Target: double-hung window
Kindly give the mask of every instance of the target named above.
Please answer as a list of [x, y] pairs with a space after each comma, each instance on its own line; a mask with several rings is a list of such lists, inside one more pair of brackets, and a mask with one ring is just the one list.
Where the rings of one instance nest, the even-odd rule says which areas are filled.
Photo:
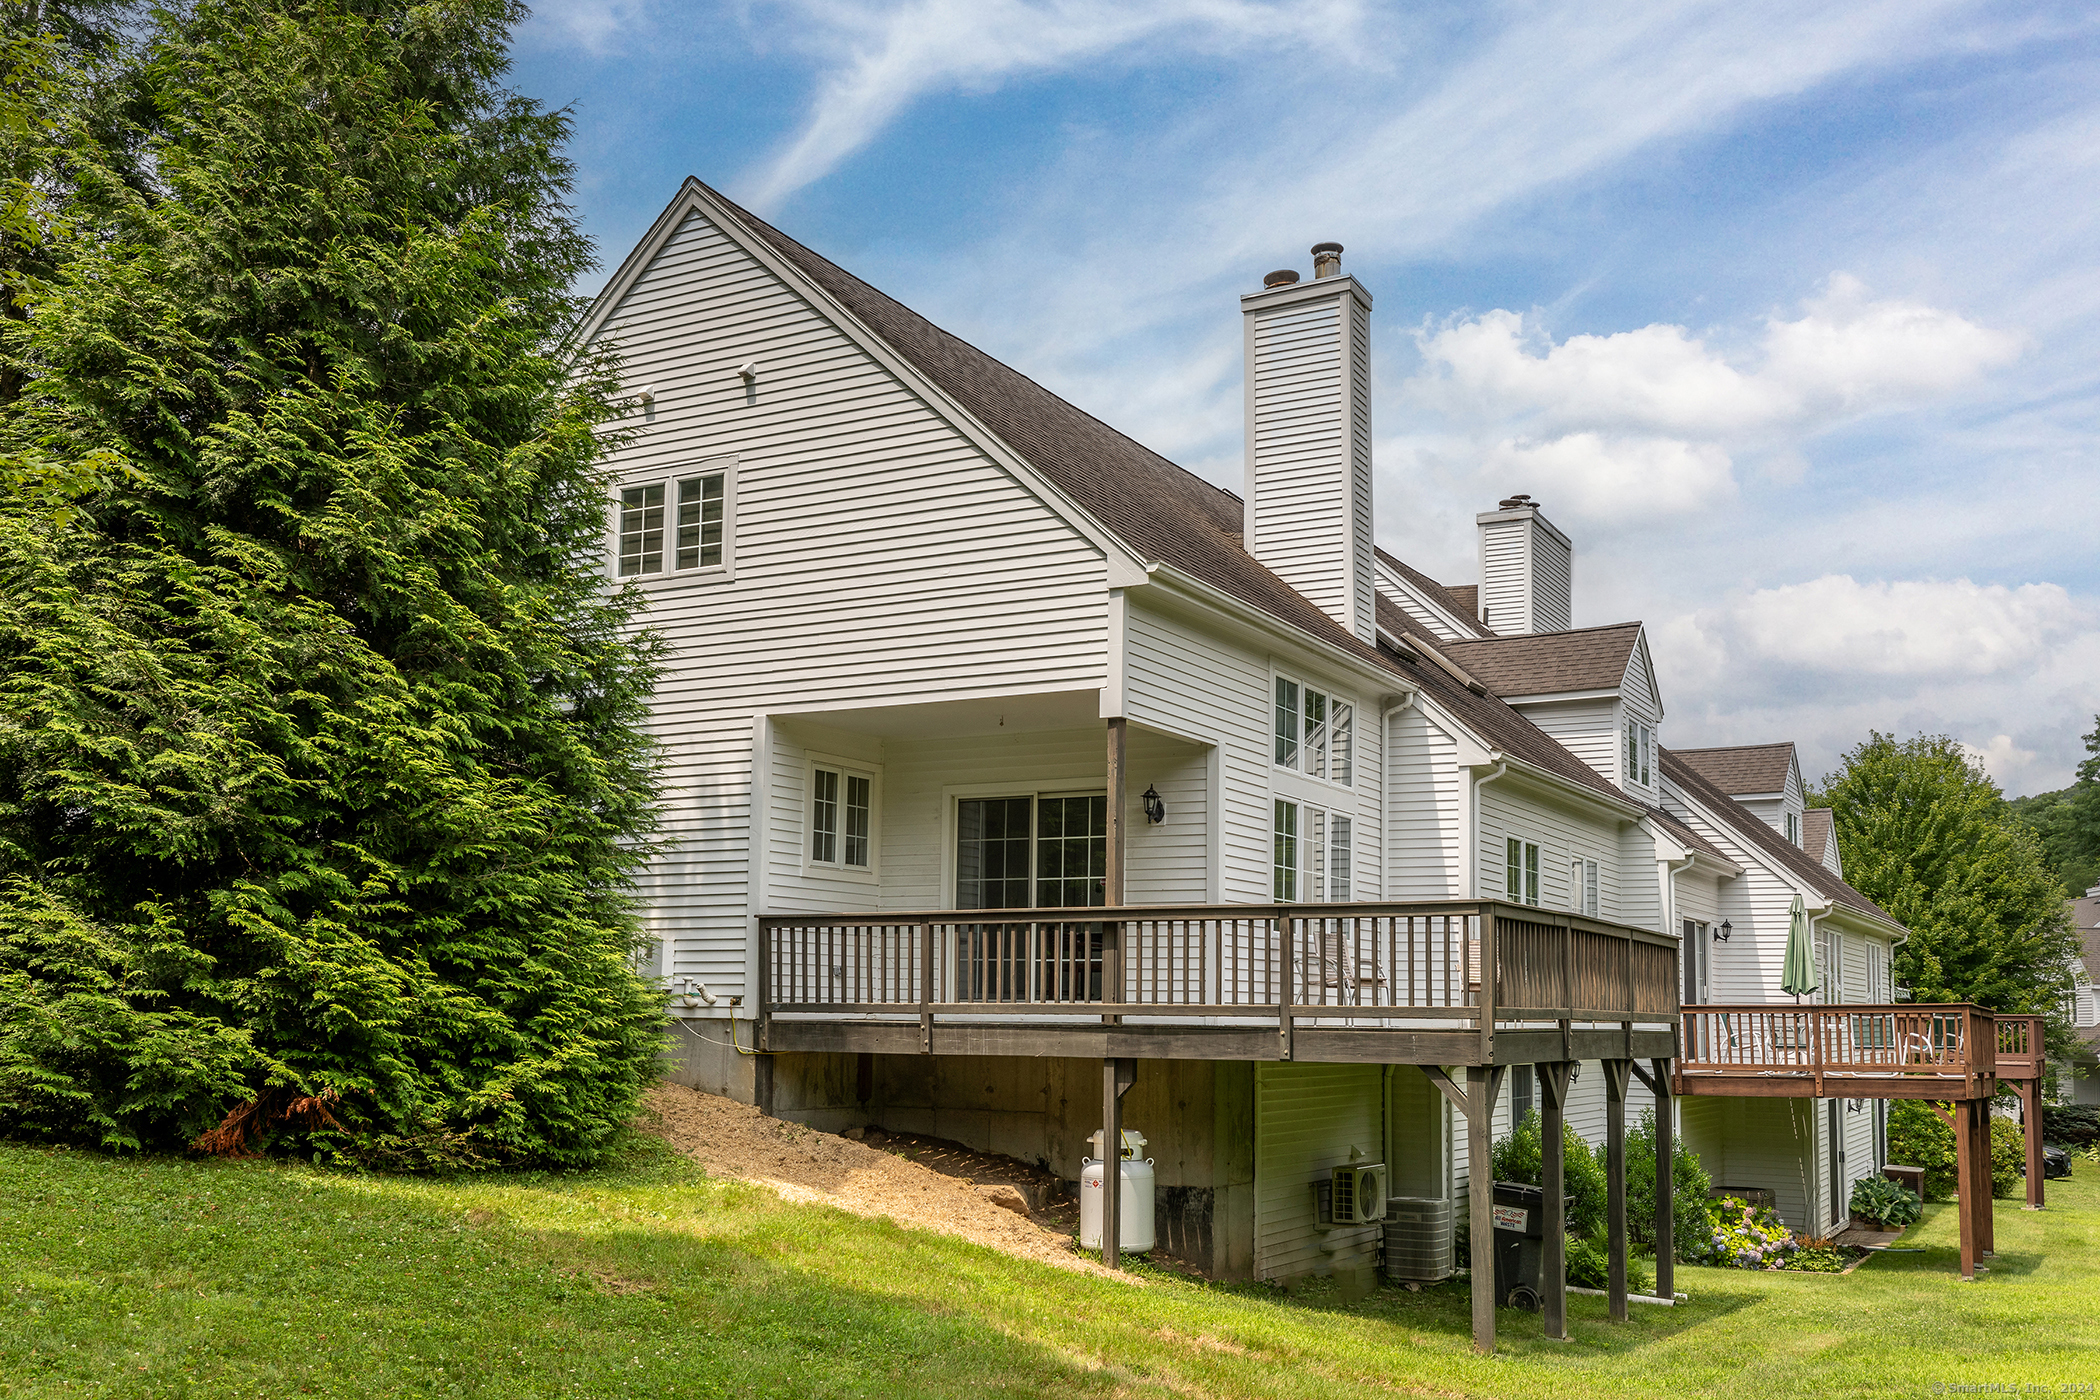
[[733, 469], [727, 464], [710, 465], [663, 480], [622, 486], [617, 501], [617, 575], [624, 579], [726, 570], [731, 545]]
[[1706, 923], [1686, 920], [1682, 924], [1681, 954], [1684, 986], [1683, 1001], [1688, 1005], [1708, 1002], [1710, 943], [1709, 927]]
[[872, 868], [874, 804], [873, 773], [820, 761], [810, 767], [810, 812], [808, 858], [812, 865], [867, 872]]
[[1626, 722], [1624, 753], [1625, 782], [1646, 787], [1653, 787], [1653, 772], [1655, 764], [1655, 735], [1652, 727], [1638, 720], [1629, 718]]
[[1801, 842], [1800, 819], [1795, 813], [1789, 811], [1784, 814], [1784, 836], [1789, 843], [1799, 846]]
[[1600, 869], [1597, 861], [1588, 859], [1576, 859], [1571, 862], [1571, 904], [1576, 913], [1594, 917], [1600, 915]]
[[1352, 899], [1353, 821], [1349, 816], [1280, 797], [1274, 801], [1273, 844], [1273, 899], [1278, 902], [1344, 902]]
[[1534, 905], [1540, 904], [1540, 883], [1539, 848], [1537, 844], [1514, 836], [1506, 838], [1505, 897], [1512, 902]]
[[1273, 762], [1280, 767], [1344, 785], [1353, 783], [1353, 705], [1291, 678], [1277, 676], [1274, 682], [1274, 727]]

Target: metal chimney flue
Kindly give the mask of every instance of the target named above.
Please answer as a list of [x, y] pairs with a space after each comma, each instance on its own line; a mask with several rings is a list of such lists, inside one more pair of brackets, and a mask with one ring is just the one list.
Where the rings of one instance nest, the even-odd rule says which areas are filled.
[[1263, 280], [1264, 290], [1272, 290], [1278, 287], [1293, 285], [1301, 279], [1296, 271], [1288, 269], [1280, 269], [1266, 274]]
[[1338, 276], [1341, 272], [1341, 255], [1344, 250], [1339, 242], [1322, 242], [1314, 245], [1311, 250], [1314, 260], [1313, 273], [1315, 280]]

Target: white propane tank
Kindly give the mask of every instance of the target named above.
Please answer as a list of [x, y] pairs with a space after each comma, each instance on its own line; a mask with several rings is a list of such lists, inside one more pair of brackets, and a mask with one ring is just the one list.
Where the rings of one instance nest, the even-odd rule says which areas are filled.
[[[1127, 1129], [1123, 1135], [1123, 1155], [1120, 1164], [1119, 1238], [1122, 1252], [1142, 1255], [1155, 1247], [1155, 1170], [1151, 1160], [1137, 1157], [1147, 1140], [1139, 1133]], [[1099, 1251], [1102, 1241], [1104, 1163], [1096, 1157], [1084, 1160], [1080, 1180], [1080, 1248]], [[1101, 1132], [1092, 1135], [1092, 1145], [1098, 1154], [1101, 1147]]]

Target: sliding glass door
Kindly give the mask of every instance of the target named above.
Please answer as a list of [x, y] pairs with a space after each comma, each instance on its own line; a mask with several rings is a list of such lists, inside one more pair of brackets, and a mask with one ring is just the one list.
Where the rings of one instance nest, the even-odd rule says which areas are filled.
[[[1106, 798], [1098, 795], [958, 799], [957, 811], [956, 908], [995, 909], [1099, 907], [1105, 903], [1106, 843]], [[972, 1001], [1099, 1000], [1102, 938], [1098, 923], [1057, 921], [1037, 924], [964, 925], [957, 928], [957, 998]]]

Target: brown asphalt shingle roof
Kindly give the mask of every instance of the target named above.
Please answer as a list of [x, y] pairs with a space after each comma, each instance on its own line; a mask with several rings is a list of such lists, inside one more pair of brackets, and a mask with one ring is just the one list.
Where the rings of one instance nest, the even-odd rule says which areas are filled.
[[1830, 844], [1834, 841], [1834, 814], [1830, 808], [1806, 808], [1802, 825], [1802, 847], [1811, 858], [1823, 863], [1828, 860]]
[[1635, 622], [1586, 629], [1451, 643], [1444, 653], [1504, 697], [1619, 688], [1641, 633], [1642, 624]]
[[1451, 587], [1440, 584], [1383, 549], [1374, 549], [1377, 558], [1434, 602], [1452, 613], [1478, 637], [1489, 637], [1494, 634], [1478, 621], [1477, 585]]
[[[1514, 758], [1588, 788], [1624, 801], [1629, 800], [1623, 791], [1573, 756], [1568, 750], [1490, 692], [1481, 696], [1429, 660], [1412, 663], [1392, 651], [1385, 651], [1390, 665], [1412, 679], [1425, 693], [1491, 745]], [[1379, 629], [1404, 640], [1419, 651], [1447, 653], [1450, 647], [1444, 646], [1396, 603], [1381, 595], [1375, 608]]]
[[1791, 741], [1771, 744], [1675, 751], [1677, 757], [1722, 791], [1732, 796], [1774, 793], [1784, 791], [1794, 751]]
[[1828, 899], [1900, 926], [1899, 921], [1785, 839], [1684, 760], [1676, 750], [1661, 749], [1662, 774], [1717, 819], [1727, 824], [1737, 837]]

